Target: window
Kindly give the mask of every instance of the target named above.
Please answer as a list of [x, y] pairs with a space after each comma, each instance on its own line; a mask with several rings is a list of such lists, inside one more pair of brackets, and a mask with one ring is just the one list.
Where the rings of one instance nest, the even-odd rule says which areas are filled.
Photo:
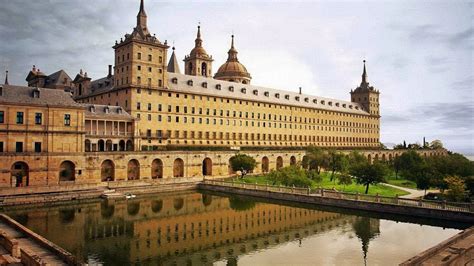
[[4, 152], [4, 142], [0, 142], [0, 152]]
[[34, 152], [39, 153], [42, 151], [41, 147], [42, 143], [40, 142], [35, 142], [34, 145]]
[[141, 53], [138, 53], [137, 57], [139, 61], [140, 59], [141, 61]]
[[152, 55], [148, 55], [148, 61], [150, 61], [151, 63], [152, 59]]
[[0, 111], [0, 123], [4, 123], [4, 111]]
[[66, 126], [70, 126], [71, 124], [71, 115], [69, 114], [65, 114], [64, 117], [64, 125]]
[[24, 113], [22, 112], [17, 112], [17, 115], [16, 124], [23, 124], [24, 120]]
[[138, 72], [139, 71], [141, 71], [141, 66], [139, 64], [137, 67]]
[[141, 109], [141, 103], [139, 102], [138, 101], [136, 106], [138, 111], [139, 110]]
[[152, 107], [151, 103], [148, 103], [148, 111], [151, 111]]
[[16, 142], [16, 152], [23, 152], [23, 142]]
[[35, 124], [37, 125], [41, 125], [42, 123], [42, 113], [36, 113], [35, 116]]

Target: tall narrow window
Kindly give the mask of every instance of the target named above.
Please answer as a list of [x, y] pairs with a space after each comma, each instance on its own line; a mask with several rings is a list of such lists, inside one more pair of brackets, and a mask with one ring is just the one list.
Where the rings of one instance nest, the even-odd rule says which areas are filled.
[[4, 123], [4, 111], [0, 111], [0, 123]]
[[17, 112], [16, 124], [23, 124], [24, 122], [24, 113], [22, 112]]
[[34, 149], [35, 153], [40, 153], [42, 150], [42, 143], [40, 142], [35, 142], [34, 145]]
[[42, 113], [36, 113], [35, 116], [35, 124], [37, 125], [41, 125], [42, 123]]
[[16, 152], [23, 152], [23, 142], [16, 142]]
[[69, 114], [65, 114], [64, 117], [64, 125], [66, 126], [70, 126], [71, 124], [71, 115]]
[[141, 53], [138, 53], [137, 57], [139, 61], [140, 59], [141, 61]]

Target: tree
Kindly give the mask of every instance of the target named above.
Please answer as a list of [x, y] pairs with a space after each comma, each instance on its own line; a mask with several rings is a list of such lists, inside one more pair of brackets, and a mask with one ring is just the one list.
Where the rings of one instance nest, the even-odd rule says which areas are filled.
[[378, 161], [374, 161], [372, 165], [369, 162], [359, 163], [355, 165], [350, 168], [350, 174], [355, 177], [357, 183], [366, 186], [365, 194], [368, 194], [369, 186], [379, 183], [384, 181], [384, 177], [388, 171], [386, 164], [382, 163]]
[[331, 171], [331, 176], [330, 180], [333, 181], [335, 172], [343, 172], [347, 169], [348, 161], [346, 157], [347, 156], [342, 153], [334, 150], [330, 150], [328, 156], [329, 154], [329, 168]]
[[313, 170], [307, 170], [306, 174], [307, 178], [308, 178], [316, 182], [317, 183], [321, 183], [322, 179], [322, 176], [317, 173], [317, 171]]
[[424, 175], [418, 176], [416, 180], [416, 185], [417, 189], [424, 190], [424, 194], [426, 195], [426, 190], [430, 188], [431, 184], [431, 176], [430, 176], [426, 174]]
[[448, 193], [447, 191], [448, 198], [449, 198], [454, 201], [461, 201], [465, 199], [466, 193], [465, 188], [465, 184], [463, 180], [457, 176], [450, 176], [445, 178], [445, 182], [446, 182], [448, 189]]
[[345, 190], [345, 186], [348, 185], [352, 184], [352, 177], [348, 174], [344, 174], [346, 173], [338, 175], [337, 180], [338, 178], [338, 184], [342, 185], [344, 186], [344, 190]]
[[443, 143], [439, 140], [433, 140], [430, 144], [430, 146], [428, 146], [432, 149], [443, 149]]
[[401, 170], [402, 166], [402, 161], [400, 157], [398, 156], [397, 155], [393, 161], [393, 164], [392, 165], [396, 175], [396, 179], [398, 179], [398, 175], [400, 170]]
[[412, 150], [404, 152], [399, 158], [400, 162], [400, 171], [403, 177], [404, 177], [411, 180], [416, 181], [417, 177], [420, 176], [425, 168], [425, 163], [424, 159], [415, 151]]
[[324, 168], [328, 168], [329, 164], [329, 157], [328, 152], [317, 147], [312, 146], [308, 148], [307, 153], [303, 160], [302, 165], [303, 163], [303, 168], [306, 168], [310, 170], [316, 170], [318, 174], [320, 174], [322, 169]]
[[280, 184], [286, 186], [307, 187], [311, 186], [311, 180], [307, 176], [306, 170], [296, 166], [292, 165], [285, 167], [278, 169], [280, 170], [275, 170], [271, 171], [268, 175], [268, 179], [270, 179], [273, 183], [274, 186]]
[[409, 144], [408, 147], [408, 149], [420, 149], [423, 147], [418, 143], [412, 143], [414, 144]]
[[256, 162], [254, 158], [250, 156], [243, 154], [238, 154], [230, 158], [230, 163], [231, 167], [234, 172], [239, 171], [241, 171], [241, 178], [243, 178], [247, 173], [252, 171], [256, 166]]
[[407, 145], [405, 139], [403, 142], [403, 148], [406, 149], [407, 149]]

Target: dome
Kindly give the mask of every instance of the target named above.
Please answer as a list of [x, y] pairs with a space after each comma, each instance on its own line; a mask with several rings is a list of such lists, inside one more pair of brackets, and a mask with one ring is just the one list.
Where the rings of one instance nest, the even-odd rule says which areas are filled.
[[201, 46], [199, 47], [195, 47], [191, 50], [190, 55], [190, 57], [203, 57], [207, 58], [209, 57], [205, 49]]
[[250, 73], [249, 73], [244, 65], [240, 63], [237, 57], [238, 53], [234, 46], [234, 37], [232, 34], [232, 40], [231, 47], [228, 53], [228, 58], [226, 62], [220, 67], [214, 77], [216, 79], [229, 81], [245, 83], [246, 84], [250, 83], [251, 77]]

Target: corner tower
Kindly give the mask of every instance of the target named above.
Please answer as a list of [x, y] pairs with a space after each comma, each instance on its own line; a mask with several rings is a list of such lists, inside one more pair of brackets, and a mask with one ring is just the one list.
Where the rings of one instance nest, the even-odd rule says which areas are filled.
[[244, 65], [240, 63], [237, 57], [238, 53], [234, 46], [234, 35], [232, 35], [231, 47], [228, 53], [228, 57], [227, 62], [222, 65], [217, 72], [214, 77], [216, 79], [234, 82], [246, 84], [250, 84], [251, 76], [248, 72]]
[[365, 66], [366, 61], [364, 59], [364, 65], [363, 69], [362, 80], [360, 86], [350, 92], [351, 96], [351, 101], [359, 104], [363, 106], [363, 107], [369, 114], [373, 116], [380, 117], [379, 98], [380, 92], [373, 87], [369, 85], [367, 73], [366, 68], [366, 64]]
[[115, 69], [114, 82], [115, 88], [141, 87], [150, 88], [163, 88], [167, 86], [167, 73], [166, 68], [168, 43], [161, 43], [155, 35], [152, 36], [147, 26], [147, 15], [144, 6], [144, 0], [141, 0], [139, 12], [137, 16], [137, 23], [131, 34], [127, 34], [113, 45], [115, 52]]
[[210, 77], [212, 77], [212, 64], [213, 60], [211, 55], [210, 57], [205, 50], [202, 45], [203, 42], [201, 36], [200, 26], [198, 26], [197, 36], [195, 42], [195, 47], [191, 51], [189, 55], [185, 56], [184, 63], [185, 61], [185, 74], [188, 75]]

